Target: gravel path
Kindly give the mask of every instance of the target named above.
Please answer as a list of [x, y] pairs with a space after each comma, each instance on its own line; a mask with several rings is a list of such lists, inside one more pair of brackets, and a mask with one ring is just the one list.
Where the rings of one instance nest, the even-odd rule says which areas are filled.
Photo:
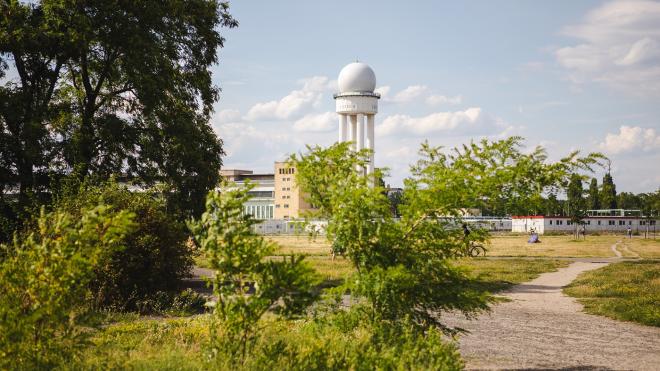
[[604, 369], [629, 370], [660, 370], [660, 328], [638, 325], [583, 313], [582, 306], [572, 298], [563, 295], [562, 287], [570, 283], [582, 272], [606, 266], [609, 262], [582, 262], [578, 261], [556, 272], [547, 273], [530, 282], [515, 286], [505, 294], [511, 301], [496, 305], [490, 314], [481, 315], [477, 320], [469, 321], [457, 315], [445, 316], [445, 322], [469, 330], [469, 334], [462, 335], [459, 339], [462, 354], [466, 360], [468, 369], [563, 369], [596, 370]]

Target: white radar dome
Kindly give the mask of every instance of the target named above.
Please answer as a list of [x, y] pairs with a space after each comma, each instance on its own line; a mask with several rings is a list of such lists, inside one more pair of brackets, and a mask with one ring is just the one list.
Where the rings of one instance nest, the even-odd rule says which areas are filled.
[[355, 62], [347, 65], [340, 71], [338, 79], [338, 85], [340, 93], [357, 92], [373, 92], [376, 86], [376, 77], [374, 71], [367, 64], [360, 62]]

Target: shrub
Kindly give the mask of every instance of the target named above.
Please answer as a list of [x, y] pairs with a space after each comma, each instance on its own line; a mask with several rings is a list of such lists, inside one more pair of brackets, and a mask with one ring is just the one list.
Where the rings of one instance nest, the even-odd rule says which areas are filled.
[[457, 370], [463, 367], [460, 355], [455, 345], [444, 341], [441, 331], [432, 328], [425, 332], [418, 331], [416, 326], [406, 321], [396, 324], [381, 324], [375, 327], [366, 317], [364, 311], [370, 309], [361, 305], [354, 308], [327, 316], [294, 324], [280, 321], [270, 325], [251, 356], [244, 365], [244, 369], [334, 370], [365, 370], [369, 369], [404, 370]]
[[42, 210], [35, 229], [20, 238], [15, 237], [13, 244], [1, 246], [4, 257], [0, 262], [0, 368], [35, 369], [50, 368], [67, 360], [84, 344], [85, 332], [83, 327], [88, 309], [84, 303], [87, 297], [89, 284], [95, 276], [95, 269], [106, 262], [112, 254], [122, 249], [123, 237], [135, 226], [132, 222], [133, 215], [127, 211], [114, 212], [107, 206], [100, 205], [93, 208], [80, 210], [75, 217], [61, 211], [47, 214]]
[[206, 309], [205, 305], [207, 301], [205, 297], [189, 288], [179, 293], [160, 291], [153, 294], [149, 297], [136, 302], [137, 310], [143, 314], [156, 314], [180, 316], [187, 316], [189, 315], [203, 313]]
[[268, 259], [274, 252], [276, 246], [255, 233], [252, 227], [257, 222], [251, 215], [243, 213], [243, 205], [248, 199], [249, 183], [244, 189], [224, 183], [222, 192], [209, 192], [206, 203], [206, 210], [198, 221], [191, 221], [189, 225], [196, 241], [209, 259], [210, 267], [216, 271], [213, 281], [213, 290], [217, 300], [213, 312], [213, 324], [211, 330], [211, 345], [212, 355], [218, 362], [231, 369], [243, 366], [255, 343], [260, 337], [259, 323], [268, 311], [289, 316], [300, 313], [315, 299], [311, 289], [316, 280], [313, 269], [304, 263], [302, 256], [279, 259]]
[[192, 253], [186, 242], [188, 236], [185, 224], [176, 220], [175, 216], [167, 212], [165, 199], [155, 190], [139, 191], [132, 192], [112, 180], [99, 186], [93, 186], [87, 183], [78, 184], [74, 183], [65, 185], [55, 202], [56, 206], [75, 215], [79, 215], [79, 209], [101, 201], [119, 210], [125, 210], [135, 214], [137, 226], [132, 232], [126, 235], [124, 243], [127, 247], [120, 251], [115, 251], [105, 265], [97, 267], [97, 274], [91, 285], [94, 306], [122, 311], [129, 310], [138, 310], [138, 303], [147, 299], [159, 292], [167, 292], [171, 294], [180, 290], [181, 280], [189, 276], [193, 264]]

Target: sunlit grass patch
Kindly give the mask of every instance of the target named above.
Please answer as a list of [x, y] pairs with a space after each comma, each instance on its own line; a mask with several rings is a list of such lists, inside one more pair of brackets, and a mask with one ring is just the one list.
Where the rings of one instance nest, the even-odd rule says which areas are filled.
[[635, 237], [631, 239], [623, 239], [622, 244], [637, 255], [642, 258], [660, 258], [660, 235], [656, 239], [650, 238], [645, 239], [639, 237]]
[[587, 313], [602, 315], [621, 320], [631, 321], [653, 326], [660, 326], [660, 262], [647, 260], [627, 262], [612, 264], [600, 269], [583, 273], [564, 290], [566, 294], [576, 297], [584, 306]]
[[72, 368], [93, 369], [136, 369], [140, 370], [155, 369], [166, 369], [189, 370], [204, 369], [204, 344], [208, 342], [209, 316], [203, 315], [182, 319], [147, 319], [143, 318], [128, 319], [108, 325], [100, 330], [92, 339], [93, 346], [86, 348], [79, 365]]
[[556, 271], [557, 269], [568, 266], [570, 262], [561, 260], [551, 259], [505, 259], [491, 260], [483, 258], [459, 260], [458, 264], [469, 269], [474, 276], [479, 279], [481, 288], [486, 291], [493, 292], [501, 291], [513, 285], [529, 281], [534, 279], [543, 273]]

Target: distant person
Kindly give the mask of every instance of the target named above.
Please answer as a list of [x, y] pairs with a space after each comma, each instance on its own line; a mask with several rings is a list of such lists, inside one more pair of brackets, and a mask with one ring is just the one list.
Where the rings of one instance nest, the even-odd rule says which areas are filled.
[[627, 235], [630, 240], [632, 237], [632, 230], [630, 226], [628, 226], [627, 231]]

